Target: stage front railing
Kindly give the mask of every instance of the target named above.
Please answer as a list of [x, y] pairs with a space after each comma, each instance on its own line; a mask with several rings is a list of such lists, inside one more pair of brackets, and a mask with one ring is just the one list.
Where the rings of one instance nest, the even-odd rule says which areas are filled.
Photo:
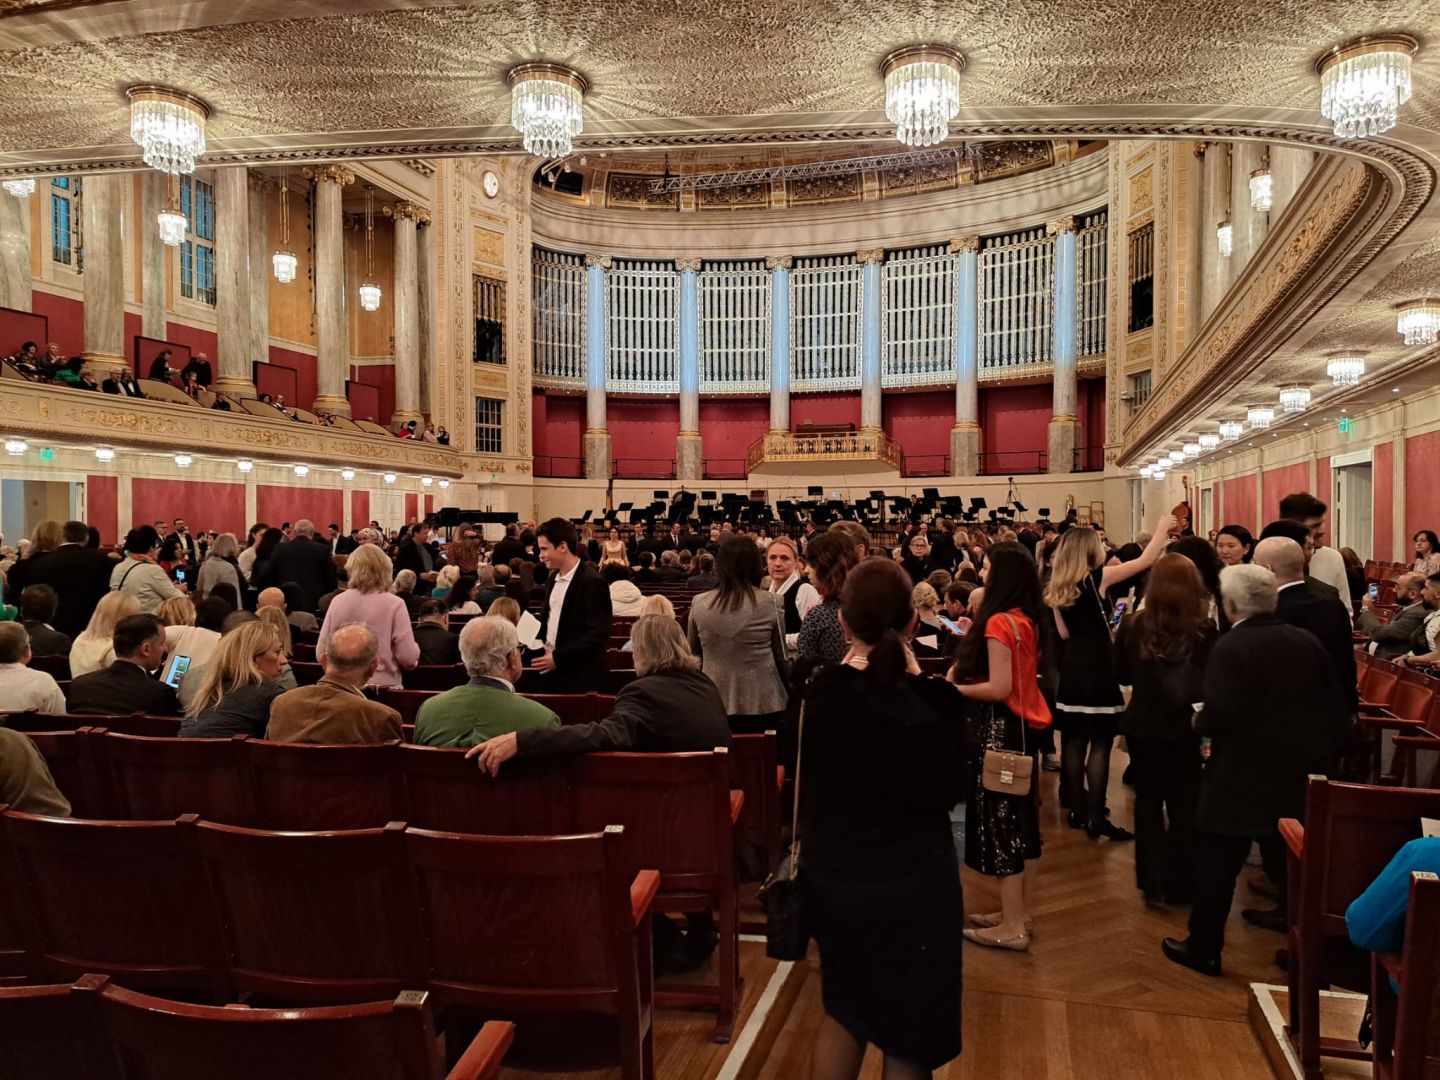
[[882, 432], [868, 432], [804, 435], [783, 432], [767, 434], [750, 446], [747, 456], [747, 465], [750, 472], [762, 464], [779, 462], [798, 463], [830, 461], [866, 461], [884, 464], [899, 470], [904, 453], [900, 444]]

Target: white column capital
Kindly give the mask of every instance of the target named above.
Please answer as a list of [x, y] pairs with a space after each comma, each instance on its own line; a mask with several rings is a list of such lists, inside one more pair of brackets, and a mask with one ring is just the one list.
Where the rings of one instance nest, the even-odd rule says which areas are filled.
[[611, 256], [591, 253], [587, 253], [584, 257], [584, 264], [587, 269], [598, 267], [605, 270], [610, 269], [613, 261]]
[[791, 269], [793, 265], [793, 256], [789, 255], [766, 256], [765, 263], [766, 269], [770, 271]]
[[697, 272], [701, 269], [702, 259], [698, 257], [686, 257], [684, 258], [678, 258], [674, 260], [677, 270], [684, 272]]
[[1065, 233], [1073, 233], [1076, 229], [1076, 221], [1074, 215], [1063, 215], [1047, 222], [1047, 235], [1053, 236]]

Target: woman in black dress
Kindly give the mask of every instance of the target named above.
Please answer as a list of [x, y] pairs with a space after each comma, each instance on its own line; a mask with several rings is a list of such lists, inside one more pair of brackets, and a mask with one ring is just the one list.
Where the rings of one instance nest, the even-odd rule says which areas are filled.
[[951, 684], [922, 675], [904, 642], [913, 624], [908, 577], [893, 561], [870, 558], [850, 572], [841, 597], [841, 613], [852, 644], [840, 664], [818, 673], [807, 691], [800, 781], [801, 876], [820, 954], [824, 1016], [813, 1047], [811, 1077], [820, 1080], [854, 1080], [868, 1043], [885, 1054], [884, 1077], [902, 1080], [925, 1077], [960, 1053], [962, 895], [948, 814], [963, 793], [961, 750], [961, 699]]
[[1062, 802], [1068, 809], [1071, 828], [1084, 828], [1091, 840], [1104, 836], [1114, 841], [1133, 840], [1133, 834], [1109, 821], [1105, 812], [1111, 752], [1124, 702], [1115, 671], [1110, 626], [1110, 609], [1103, 598], [1115, 586], [1149, 570], [1164, 551], [1174, 519], [1166, 514], [1157, 523], [1151, 540], [1138, 559], [1105, 567], [1105, 551], [1098, 531], [1074, 525], [1060, 537], [1044, 597], [1063, 645], [1056, 694], [1056, 722], [1061, 731]]

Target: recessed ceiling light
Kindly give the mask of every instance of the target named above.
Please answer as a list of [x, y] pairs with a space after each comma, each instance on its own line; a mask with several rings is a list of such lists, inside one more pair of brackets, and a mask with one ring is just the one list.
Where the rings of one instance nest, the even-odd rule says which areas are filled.
[[1304, 427], [1308, 427], [1310, 426], [1309, 422], [1303, 422], [1302, 425]]
[[1396, 388], [1392, 388], [1392, 393], [1401, 393], [1401, 388], [1399, 387], [1394, 387]]
[[1340, 413], [1344, 413], [1348, 412], [1348, 408], [1341, 408]]

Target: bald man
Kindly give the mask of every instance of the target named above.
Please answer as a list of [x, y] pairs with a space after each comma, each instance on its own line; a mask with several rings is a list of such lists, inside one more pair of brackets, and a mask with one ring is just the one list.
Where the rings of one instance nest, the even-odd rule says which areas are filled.
[[1353, 715], [1358, 709], [1358, 692], [1350, 616], [1344, 604], [1322, 585], [1309, 583], [1305, 574], [1305, 552], [1297, 541], [1287, 537], [1274, 536], [1258, 541], [1253, 553], [1253, 562], [1269, 569], [1276, 579], [1278, 590], [1277, 617], [1290, 625], [1309, 631], [1317, 637], [1331, 660], [1331, 669], [1349, 712]]
[[323, 662], [325, 674], [315, 685], [297, 688], [280, 695], [272, 702], [266, 740], [297, 743], [379, 743], [402, 738], [401, 716], [395, 709], [366, 698], [362, 690], [378, 665], [378, 638], [366, 623], [348, 623], [340, 627], [330, 636]]
[[1370, 640], [1368, 650], [1373, 654], [1393, 659], [1411, 651], [1411, 640], [1423, 624], [1427, 613], [1423, 595], [1426, 584], [1425, 575], [1407, 571], [1395, 579], [1395, 597], [1398, 609], [1387, 622], [1381, 623], [1373, 611], [1373, 603], [1368, 593], [1364, 596], [1358, 622], [1361, 629], [1366, 632]]
[[271, 586], [261, 590], [257, 598], [257, 608], [272, 607], [278, 608], [283, 614], [286, 610], [286, 603], [284, 593], [280, 588]]

